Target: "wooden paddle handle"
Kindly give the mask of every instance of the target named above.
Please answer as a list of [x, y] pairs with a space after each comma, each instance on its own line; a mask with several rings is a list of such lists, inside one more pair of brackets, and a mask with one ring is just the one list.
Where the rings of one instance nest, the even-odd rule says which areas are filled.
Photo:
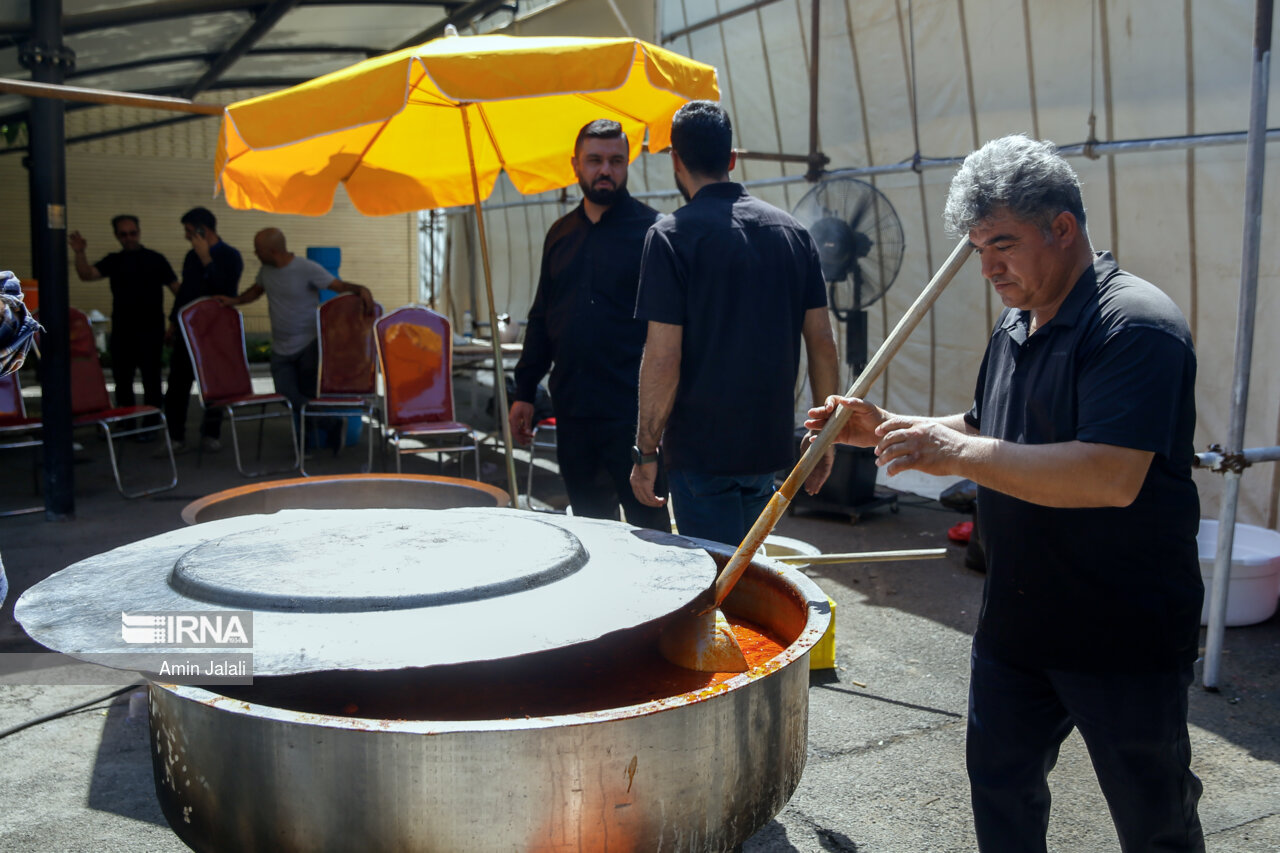
[[947, 555], [947, 548], [932, 548], [930, 549], [917, 549], [895, 550], [833, 554], [773, 556], [769, 558], [776, 561], [791, 564], [813, 565], [894, 561], [941, 558]]
[[[721, 604], [785, 511], [798, 490], [815, 468], [822, 456], [831, 446], [851, 416], [851, 409], [839, 405], [822, 430], [811, 442], [782, 486], [772, 497], [716, 580], [713, 610]], [[849, 390], [846, 396], [863, 398], [879, 376], [971, 254], [973, 247], [966, 237], [961, 239], [943, 266], [934, 276], [881, 345]]]

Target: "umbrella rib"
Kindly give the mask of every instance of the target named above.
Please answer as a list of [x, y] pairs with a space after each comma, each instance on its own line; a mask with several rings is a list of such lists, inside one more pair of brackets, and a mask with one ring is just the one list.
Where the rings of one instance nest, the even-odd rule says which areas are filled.
[[641, 118], [631, 113], [626, 112], [613, 104], [609, 104], [594, 97], [586, 93], [577, 93], [577, 97], [630, 120], [646, 126], [648, 123]]
[[[401, 110], [380, 122], [378, 129], [369, 140], [356, 158], [350, 171], [340, 179], [344, 185], [353, 175], [355, 170], [359, 168], [369, 151], [399, 112], [403, 112], [403, 106]], [[419, 76], [408, 85], [405, 97], [405, 104], [409, 105], [411, 94], [427, 73], [423, 67]], [[413, 68], [415, 64], [411, 63], [409, 67]]]
[[482, 104], [475, 102], [470, 102], [476, 108], [502, 169], [506, 170], [506, 162], [496, 136], [491, 126], [487, 115]]

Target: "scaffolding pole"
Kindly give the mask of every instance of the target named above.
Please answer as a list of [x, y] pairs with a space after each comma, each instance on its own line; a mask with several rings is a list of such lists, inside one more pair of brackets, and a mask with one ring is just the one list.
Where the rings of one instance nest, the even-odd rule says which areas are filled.
[[[1273, 0], [1257, 0], [1246, 165], [1243, 248], [1228, 442], [1226, 448], [1228, 455], [1243, 451], [1254, 328], [1260, 248], [1263, 183], [1265, 168], [1265, 134], [1268, 92]], [[1239, 491], [1242, 471], [1233, 466], [1226, 471], [1210, 599], [1205, 658], [1202, 680], [1204, 689], [1214, 691], [1218, 689]]]

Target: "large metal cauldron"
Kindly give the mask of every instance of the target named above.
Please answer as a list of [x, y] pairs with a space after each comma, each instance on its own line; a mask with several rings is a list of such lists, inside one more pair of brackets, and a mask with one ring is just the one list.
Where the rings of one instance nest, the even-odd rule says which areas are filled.
[[271, 513], [286, 509], [407, 508], [440, 509], [459, 507], [498, 507], [510, 505], [507, 492], [479, 481], [443, 476], [400, 474], [350, 474], [319, 477], [304, 477], [244, 485], [208, 495], [189, 504], [182, 511], [183, 520], [189, 524], [252, 514]]
[[[783, 807], [798, 783], [806, 760], [808, 651], [822, 636], [830, 619], [825, 596], [800, 572], [762, 558], [751, 564], [724, 606], [731, 615], [755, 622], [789, 643], [784, 652], [764, 667], [705, 689], [645, 704], [557, 716], [458, 722], [359, 719], [290, 709], [282, 698], [306, 678], [304, 693], [329, 690], [325, 680], [340, 673], [317, 673], [280, 680], [262, 677], [233, 696], [195, 687], [151, 684], [150, 712], [156, 785], [164, 814], [183, 841], [200, 851], [571, 851], [715, 851], [732, 849], [757, 831]], [[722, 566], [732, 551], [713, 543], [699, 542]], [[636, 644], [652, 642], [651, 627], [633, 632]]]

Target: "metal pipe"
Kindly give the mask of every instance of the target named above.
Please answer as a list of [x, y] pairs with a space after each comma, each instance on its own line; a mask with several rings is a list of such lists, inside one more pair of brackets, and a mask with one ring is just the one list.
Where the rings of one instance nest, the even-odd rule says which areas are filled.
[[[1231, 410], [1227, 452], [1237, 452], [1243, 448], [1251, 367], [1260, 243], [1265, 152], [1264, 140], [1267, 112], [1273, 0], [1257, 0], [1246, 168], [1244, 229]], [[1220, 516], [1209, 612], [1203, 680], [1204, 689], [1218, 689], [1239, 489], [1240, 472], [1228, 471]]]
[[[40, 97], [31, 104], [29, 177], [31, 242], [34, 273], [39, 282], [40, 320], [45, 329], [42, 342], [42, 414], [46, 518], [53, 521], [74, 518], [74, 473], [73, 468], [69, 300], [66, 225], [65, 107], [62, 101]], [[47, 0], [32, 4], [31, 42], [24, 47], [21, 59], [37, 84], [60, 84], [67, 67], [74, 63], [73, 56], [63, 46], [61, 26], [62, 0]]]
[[[1247, 141], [1247, 132], [1230, 132], [1095, 143], [1091, 147], [1086, 143], [1059, 146], [1059, 153], [1066, 157], [1087, 156], [1086, 149], [1099, 154], [1184, 150], [1240, 144]], [[964, 156], [943, 158], [925, 158], [914, 164], [911, 160], [877, 166], [856, 167], [826, 171], [823, 177], [859, 177], [906, 173], [920, 170], [959, 166]], [[808, 162], [808, 155], [779, 154], [736, 149], [738, 158], [790, 162]], [[561, 198], [541, 198], [483, 205], [486, 211], [561, 203]], [[773, 186], [804, 182], [808, 180], [803, 174], [741, 182], [747, 188]], [[679, 195], [678, 189], [672, 188], [630, 193], [635, 198], [665, 198]], [[1280, 141], [1280, 127], [1265, 131], [1266, 142]], [[461, 215], [471, 211], [470, 206], [445, 209], [446, 215]]]
[[224, 109], [222, 105], [195, 103], [187, 99], [63, 85], [59, 83], [28, 81], [0, 77], [0, 93], [17, 94], [39, 99], [51, 99], [77, 101], [99, 104], [121, 105], [209, 115], [221, 115]]
[[746, 13], [754, 11], [779, 1], [777, 0], [758, 0], [743, 6], [714, 16], [678, 30], [662, 34], [660, 38], [661, 43], [668, 43], [698, 30], [713, 26]]
[[[1247, 449], [1241, 452], [1238, 457], [1245, 467], [1264, 462], [1280, 461], [1280, 447], [1268, 447]], [[1220, 472], [1231, 470], [1227, 467], [1228, 457], [1225, 451], [1210, 450], [1205, 452], [1195, 454], [1194, 466]]]

